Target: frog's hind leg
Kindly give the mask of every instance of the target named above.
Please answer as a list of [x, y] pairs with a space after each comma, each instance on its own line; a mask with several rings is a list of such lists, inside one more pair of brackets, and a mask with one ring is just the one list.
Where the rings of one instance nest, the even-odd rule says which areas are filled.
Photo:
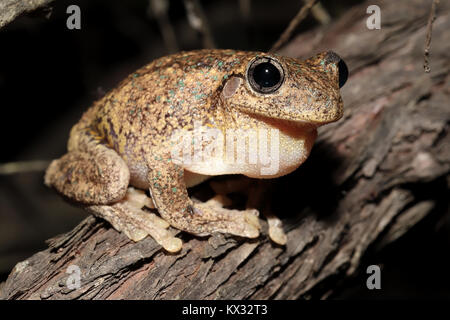
[[46, 172], [44, 180], [46, 185], [54, 188], [60, 193], [71, 200], [85, 205], [92, 204], [107, 204], [112, 203], [121, 199], [125, 196], [129, 182], [130, 176], [129, 169], [121, 157], [113, 150], [99, 144], [93, 151], [81, 151], [75, 150], [69, 152], [57, 160], [53, 160]]
[[128, 187], [130, 176], [128, 167], [115, 151], [103, 145], [91, 145], [87, 151], [72, 150], [62, 157], [52, 162], [46, 172], [45, 177], [45, 184], [54, 188], [70, 200], [83, 204], [87, 210], [95, 215], [108, 221], [118, 232], [124, 232], [131, 240], [138, 241], [150, 235], [169, 252], [180, 251], [182, 244], [181, 240], [172, 236], [167, 229], [169, 224], [152, 213], [141, 210], [144, 206], [152, 208], [153, 204], [143, 191]]
[[105, 219], [117, 230], [123, 232], [126, 236], [134, 241], [139, 241], [149, 235], [159, 244], [163, 246], [168, 252], [178, 252], [182, 247], [182, 241], [171, 234], [167, 229], [169, 225], [168, 223], [153, 213], [143, 210], [143, 207], [153, 208], [153, 204], [152, 200], [146, 196], [143, 191], [129, 187], [125, 197], [121, 200], [111, 205], [96, 205], [88, 206], [86, 209], [95, 215]]

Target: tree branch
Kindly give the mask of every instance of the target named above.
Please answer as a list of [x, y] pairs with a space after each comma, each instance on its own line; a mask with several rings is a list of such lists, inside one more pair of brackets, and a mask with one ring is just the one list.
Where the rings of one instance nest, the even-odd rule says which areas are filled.
[[29, 0], [25, 1], [21, 0], [2, 0], [0, 3], [0, 29], [17, 18], [19, 16], [24, 13], [31, 12], [39, 8], [43, 7], [47, 5], [54, 0]]
[[269, 51], [274, 52], [278, 50], [284, 45], [285, 45], [291, 36], [296, 27], [305, 19], [312, 7], [316, 4], [317, 0], [308, 0], [308, 2], [303, 5], [296, 15], [291, 21], [288, 26], [277, 41], [272, 47]]

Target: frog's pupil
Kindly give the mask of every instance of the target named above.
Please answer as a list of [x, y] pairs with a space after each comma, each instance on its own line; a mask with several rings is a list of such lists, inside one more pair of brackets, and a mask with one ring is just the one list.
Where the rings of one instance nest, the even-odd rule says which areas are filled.
[[269, 62], [259, 63], [254, 69], [253, 74], [254, 81], [260, 86], [263, 87], [272, 87], [276, 85], [280, 82], [281, 78], [280, 72], [274, 65]]

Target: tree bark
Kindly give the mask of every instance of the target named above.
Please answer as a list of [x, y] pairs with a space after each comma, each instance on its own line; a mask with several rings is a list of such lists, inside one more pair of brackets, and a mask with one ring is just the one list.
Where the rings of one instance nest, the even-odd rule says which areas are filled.
[[0, 29], [7, 25], [19, 16], [25, 13], [34, 11], [38, 9], [46, 6], [50, 4], [53, 0], [29, 0], [25, 1], [21, 0], [2, 0], [0, 3]]
[[[323, 127], [309, 160], [294, 173], [272, 182], [276, 187], [268, 197], [274, 214], [282, 216], [288, 239], [287, 246], [277, 246], [269, 241], [266, 234], [253, 241], [220, 235], [200, 239], [183, 233], [184, 246], [180, 254], [167, 254], [150, 238], [134, 243], [102, 221], [90, 216], [71, 231], [49, 241], [49, 248], [17, 264], [0, 290], [0, 298], [9, 299], [289, 299], [329, 296], [340, 282], [355, 274], [361, 266], [361, 259], [368, 250], [377, 250], [396, 240], [437, 207], [448, 201], [445, 197], [449, 182], [450, 161], [449, 134], [450, 110], [449, 101], [450, 3], [443, 0], [437, 8], [433, 29], [430, 59], [431, 73], [423, 71], [423, 53], [431, 1], [401, 0], [395, 1], [371, 1], [353, 8], [334, 23], [300, 35], [280, 52], [286, 55], [305, 58], [316, 52], [333, 48], [348, 64], [351, 76], [342, 91], [346, 113], [340, 121]], [[381, 9], [381, 30], [369, 30], [366, 26], [366, 7], [377, 3]], [[70, 290], [66, 283], [70, 275], [66, 272], [71, 264], [80, 268], [81, 288]]]

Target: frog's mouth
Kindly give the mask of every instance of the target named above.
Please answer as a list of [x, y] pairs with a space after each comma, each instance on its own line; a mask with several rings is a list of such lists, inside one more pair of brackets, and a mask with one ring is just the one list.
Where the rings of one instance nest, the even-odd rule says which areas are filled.
[[245, 106], [236, 108], [242, 113], [251, 118], [268, 124], [275, 127], [286, 127], [306, 131], [314, 130], [321, 126], [338, 121], [343, 115], [343, 106], [341, 96], [335, 106], [329, 108], [326, 105], [313, 109], [307, 106], [290, 107], [290, 109], [286, 108], [285, 111], [283, 107], [279, 112], [274, 113], [269, 110], [257, 110], [248, 108]]
[[246, 113], [248, 116], [268, 126], [279, 130], [283, 133], [289, 136], [294, 137], [303, 136], [308, 133], [315, 133], [318, 127], [323, 125], [324, 123], [320, 122], [316, 122], [299, 120], [291, 120], [280, 118], [269, 117], [264, 115], [253, 113]]

